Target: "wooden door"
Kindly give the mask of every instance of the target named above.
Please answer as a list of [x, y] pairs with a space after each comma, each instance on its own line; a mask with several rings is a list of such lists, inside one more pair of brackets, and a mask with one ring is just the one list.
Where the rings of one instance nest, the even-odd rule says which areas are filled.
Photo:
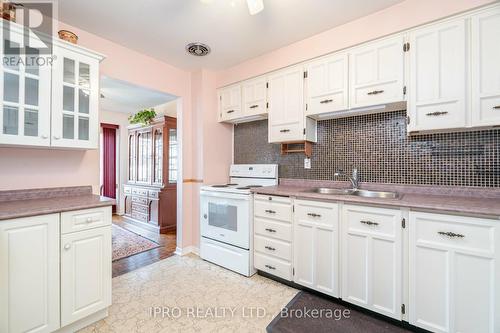
[[179, 161], [178, 160], [178, 147], [177, 124], [176, 118], [170, 117], [165, 117], [165, 123], [163, 137], [163, 172], [164, 186], [163, 190], [160, 194], [160, 207], [159, 211], [160, 233], [164, 233], [176, 229], [177, 213], [177, 186]]
[[[117, 163], [116, 158], [116, 150], [117, 130], [119, 126], [117, 125], [101, 123], [102, 133], [102, 159], [103, 157], [102, 166], [102, 181], [100, 194], [107, 197], [115, 199], [117, 198], [116, 193], [117, 184], [116, 177], [116, 167]], [[116, 210], [116, 205], [112, 206], [113, 214]]]
[[59, 214], [46, 215], [2, 221], [0, 225], [0, 332], [19, 333], [23, 332], [38, 333], [52, 332], [60, 328], [59, 316]]

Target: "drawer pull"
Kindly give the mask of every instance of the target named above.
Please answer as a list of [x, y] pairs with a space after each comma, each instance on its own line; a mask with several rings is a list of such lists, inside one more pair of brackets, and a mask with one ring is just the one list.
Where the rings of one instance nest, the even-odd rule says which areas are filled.
[[71, 244], [70, 243], [66, 243], [68, 244], [65, 244], [64, 248], [65, 250], [69, 250], [71, 248]]
[[275, 233], [277, 231], [275, 229], [267, 228], [265, 230], [271, 233]]
[[362, 220], [361, 219], [360, 223], [368, 225], [372, 226], [370, 225], [379, 225], [379, 223], [370, 221]]
[[271, 201], [272, 201], [273, 198], [272, 197], [268, 197], [268, 200]]
[[448, 112], [446, 111], [437, 111], [429, 113], [425, 114], [428, 116], [439, 116], [448, 114]]
[[276, 211], [272, 210], [265, 210], [266, 213], [272, 214], [276, 214]]
[[500, 105], [496, 105], [498, 106], [494, 106], [493, 109], [500, 109]]
[[280, 130], [281, 133], [285, 133], [290, 132], [290, 129], [284, 129]]
[[375, 91], [368, 92], [367, 95], [376, 95], [384, 92], [384, 90], [373, 90]]
[[252, 105], [248, 108], [253, 109], [258, 107], [258, 105]]
[[333, 102], [333, 100], [331, 99], [328, 99], [320, 101], [320, 104], [327, 104]]
[[275, 251], [276, 249], [270, 246], [265, 246], [265, 248], [271, 251]]
[[460, 238], [464, 238], [465, 237], [464, 235], [451, 232], [443, 232], [441, 231], [437, 233], [440, 235], [447, 236], [452, 238], [456, 237]]
[[270, 265], [267, 265], [266, 263], [265, 267], [269, 269], [275, 270], [276, 268]]
[[308, 216], [315, 217], [321, 217], [321, 215], [320, 214], [312, 213], [307, 213]]
[[230, 114], [228, 113], [233, 113], [236, 111], [232, 110], [228, 110], [227, 113]]

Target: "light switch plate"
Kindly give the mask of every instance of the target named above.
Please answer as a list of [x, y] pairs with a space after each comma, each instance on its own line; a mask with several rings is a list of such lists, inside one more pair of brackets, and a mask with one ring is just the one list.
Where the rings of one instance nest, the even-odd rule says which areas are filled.
[[304, 161], [304, 168], [307, 169], [311, 169], [311, 159], [309, 158], [305, 158]]

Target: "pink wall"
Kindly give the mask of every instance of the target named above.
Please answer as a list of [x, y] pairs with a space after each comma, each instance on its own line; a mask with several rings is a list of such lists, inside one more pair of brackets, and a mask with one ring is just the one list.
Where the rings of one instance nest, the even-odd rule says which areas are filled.
[[255, 58], [223, 71], [217, 73], [217, 86], [220, 87], [266, 73], [358, 44], [404, 30], [496, 1], [488, 0], [407, 0], [380, 11], [329, 30]]

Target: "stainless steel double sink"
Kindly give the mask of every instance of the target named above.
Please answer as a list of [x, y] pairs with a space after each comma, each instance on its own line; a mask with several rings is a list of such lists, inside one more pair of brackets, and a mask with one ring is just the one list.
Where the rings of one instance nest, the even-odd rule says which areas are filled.
[[391, 192], [375, 191], [356, 189], [343, 189], [329, 188], [319, 187], [321, 188], [316, 188], [312, 190], [312, 192], [329, 195], [346, 195], [363, 197], [370, 198], [398, 199], [400, 195], [396, 192]]

